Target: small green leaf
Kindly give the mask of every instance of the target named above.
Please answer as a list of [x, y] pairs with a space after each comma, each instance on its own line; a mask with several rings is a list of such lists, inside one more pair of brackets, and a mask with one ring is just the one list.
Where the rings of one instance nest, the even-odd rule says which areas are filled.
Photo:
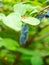
[[6, 48], [10, 50], [14, 50], [15, 51], [17, 46], [18, 48], [19, 46], [19, 45], [15, 40], [8, 38], [4, 38], [6, 39], [3, 39], [6, 44], [5, 45]]
[[24, 18], [21, 20], [25, 23], [27, 23], [31, 25], [35, 25], [34, 26], [39, 24], [41, 22], [39, 20], [33, 17], [28, 17]]
[[27, 11], [31, 12], [35, 10], [37, 10], [38, 7], [37, 6], [33, 6], [29, 4], [26, 4]]
[[37, 13], [38, 13], [38, 10], [35, 10], [31, 12], [30, 15]]
[[9, 50], [14, 50], [15, 52], [17, 46], [18, 48], [19, 46], [19, 45], [15, 40], [8, 38], [3, 38], [5, 39], [0, 38], [0, 47], [4, 46], [6, 48]]

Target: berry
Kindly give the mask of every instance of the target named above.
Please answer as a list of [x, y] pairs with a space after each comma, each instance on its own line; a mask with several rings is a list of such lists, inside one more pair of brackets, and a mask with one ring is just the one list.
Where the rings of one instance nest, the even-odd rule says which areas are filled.
[[40, 14], [42, 15], [36, 16], [36, 18], [41, 19], [45, 17], [45, 14]]
[[49, 17], [49, 10], [48, 10], [45, 16], [45, 17]]
[[20, 43], [21, 45], [25, 44], [28, 38], [28, 25], [26, 24], [24, 24], [21, 31], [20, 39]]

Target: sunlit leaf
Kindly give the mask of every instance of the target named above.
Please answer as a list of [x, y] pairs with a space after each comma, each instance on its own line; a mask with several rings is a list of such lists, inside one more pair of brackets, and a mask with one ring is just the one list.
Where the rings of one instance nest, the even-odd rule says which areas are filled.
[[14, 12], [18, 12], [22, 15], [24, 15], [26, 12], [26, 5], [22, 3], [19, 3], [15, 5], [14, 5], [13, 9], [14, 7]]
[[22, 18], [22, 21], [25, 23], [27, 23], [31, 25], [37, 25], [41, 22], [39, 20], [33, 17], [25, 17], [27, 18]]
[[20, 14], [18, 13], [13, 13], [9, 14], [6, 18], [6, 16], [3, 17], [3, 23], [10, 28], [11, 28], [16, 31], [20, 31], [21, 29], [22, 24]]

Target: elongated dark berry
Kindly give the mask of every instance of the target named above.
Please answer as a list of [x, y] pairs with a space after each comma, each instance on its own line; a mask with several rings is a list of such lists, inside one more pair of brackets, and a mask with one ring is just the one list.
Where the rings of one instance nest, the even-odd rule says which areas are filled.
[[28, 38], [28, 25], [26, 24], [24, 24], [21, 31], [20, 38], [20, 43], [21, 45], [25, 44]]
[[47, 17], [49, 17], [49, 9], [45, 15]]
[[41, 19], [45, 17], [45, 14], [40, 14], [42, 15], [36, 16], [36, 18]]

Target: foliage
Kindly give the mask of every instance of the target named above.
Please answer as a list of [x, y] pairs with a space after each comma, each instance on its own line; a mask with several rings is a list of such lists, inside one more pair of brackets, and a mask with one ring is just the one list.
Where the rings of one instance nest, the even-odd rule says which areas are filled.
[[47, 0], [0, 0], [0, 65], [49, 65], [49, 3], [48, 5], [49, 1]]

